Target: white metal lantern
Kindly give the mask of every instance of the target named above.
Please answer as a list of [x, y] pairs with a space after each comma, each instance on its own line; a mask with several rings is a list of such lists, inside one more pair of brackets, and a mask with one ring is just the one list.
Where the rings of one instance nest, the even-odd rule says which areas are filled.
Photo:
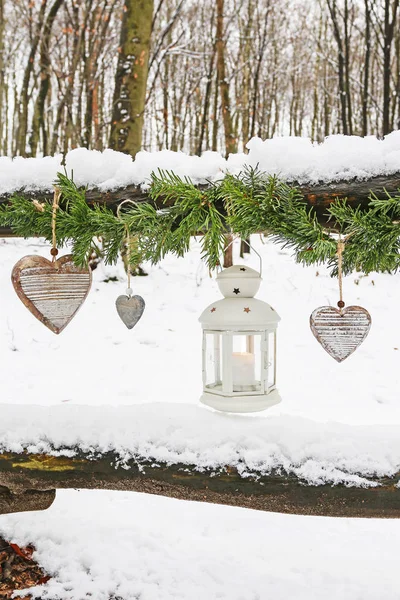
[[224, 297], [207, 307], [199, 318], [203, 331], [203, 391], [201, 402], [218, 410], [230, 412], [253, 412], [263, 410], [281, 401], [276, 385], [276, 331], [280, 317], [270, 305], [253, 297], [260, 287], [261, 277], [257, 271], [242, 265], [236, 265], [220, 272], [217, 277], [218, 286]]

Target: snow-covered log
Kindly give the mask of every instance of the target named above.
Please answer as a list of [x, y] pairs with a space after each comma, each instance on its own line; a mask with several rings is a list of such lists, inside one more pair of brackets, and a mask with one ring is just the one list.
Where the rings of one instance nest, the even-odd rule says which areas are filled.
[[160, 462], [139, 462], [134, 458], [122, 464], [120, 458], [112, 452], [94, 457], [81, 451], [72, 457], [31, 454], [19, 454], [7, 452], [0, 455], [0, 513], [44, 509], [50, 506], [55, 496], [55, 489], [77, 488], [121, 490], [148, 493], [179, 499], [214, 503], [267, 511], [308, 515], [347, 517], [400, 517], [400, 490], [396, 485], [398, 477], [380, 477], [373, 480], [373, 486], [363, 487], [340, 485], [307, 485], [305, 481], [296, 476], [276, 472], [262, 476], [256, 473], [248, 473], [243, 477], [235, 467], [228, 467], [220, 471], [198, 470], [195, 465], [177, 464], [168, 464]]
[[[385, 198], [387, 193], [393, 194], [397, 193], [400, 187], [400, 171], [391, 175], [381, 176], [360, 180], [356, 179], [349, 181], [323, 182], [316, 184], [301, 184], [297, 182], [293, 182], [301, 191], [308, 206], [315, 208], [321, 222], [326, 221], [325, 214], [329, 205], [337, 199], [346, 198], [349, 204], [354, 207], [360, 206], [362, 207], [368, 204], [371, 193], [380, 198]], [[128, 185], [129, 186], [107, 191], [96, 188], [89, 189], [86, 194], [88, 204], [93, 205], [97, 203], [106, 205], [116, 213], [118, 205], [124, 200], [129, 199], [139, 203], [149, 201], [148, 195], [140, 186]], [[52, 199], [52, 192], [45, 190], [29, 191], [17, 190], [17, 192], [40, 201]], [[0, 227], [0, 237], [8, 237], [13, 236], [12, 230]], [[2, 194], [0, 198], [0, 205], [8, 201], [10, 194]], [[159, 207], [164, 206], [161, 198], [158, 202]], [[221, 205], [221, 213], [225, 211]]]
[[[160, 170], [171, 171], [181, 177], [188, 177], [195, 185], [205, 185], [220, 180], [227, 173], [238, 174], [247, 168], [255, 168], [267, 174], [276, 175], [281, 179], [300, 188], [304, 195], [305, 202], [316, 208], [322, 220], [327, 207], [336, 197], [345, 198], [354, 206], [365, 205], [371, 192], [382, 198], [385, 189], [392, 194], [400, 188], [400, 131], [395, 131], [380, 141], [373, 136], [365, 137], [335, 135], [328, 137], [322, 144], [312, 143], [309, 138], [293, 137], [278, 137], [264, 141], [255, 137], [247, 143], [248, 153], [231, 154], [226, 160], [218, 152], [204, 152], [200, 157], [167, 150], [155, 152], [139, 152], [134, 160], [128, 155], [108, 149], [102, 152], [80, 148], [67, 152], [64, 164], [62, 155], [49, 156], [38, 158], [17, 158], [0, 157], [0, 204], [6, 202], [13, 193], [31, 194], [38, 199], [50, 199], [57, 172], [66, 172], [77, 184], [88, 188], [87, 197], [89, 203], [97, 202], [106, 204], [115, 210], [120, 201], [128, 198], [140, 202], [148, 200], [145, 190], [149, 183], [151, 174]], [[11, 232], [2, 231], [3, 236]]]
[[323, 423], [288, 415], [241, 417], [214, 413], [197, 405], [165, 402], [127, 406], [86, 406], [76, 405], [38, 406], [2, 405], [0, 424], [0, 494], [3, 498], [0, 511], [4, 511], [5, 499], [13, 493], [14, 510], [20, 510], [17, 496], [27, 490], [44, 491], [65, 488], [131, 490], [190, 500], [218, 503], [262, 510], [292, 513], [346, 516], [400, 517], [400, 445], [397, 426], [355, 426], [338, 423]]

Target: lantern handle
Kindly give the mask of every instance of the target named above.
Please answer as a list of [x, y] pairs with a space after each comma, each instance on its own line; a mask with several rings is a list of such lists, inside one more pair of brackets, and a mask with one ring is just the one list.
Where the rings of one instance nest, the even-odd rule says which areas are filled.
[[[259, 272], [260, 278], [262, 275], [262, 258], [260, 254], [258, 252], [247, 240], [248, 239], [240, 240], [243, 242], [258, 256], [259, 260]], [[229, 243], [229, 244], [225, 246], [223, 252], [225, 253], [228, 248], [238, 239], [238, 236], [234, 237], [232, 237], [232, 239]], [[217, 268], [220, 273], [223, 269], [221, 265], [221, 261], [219, 261]]]

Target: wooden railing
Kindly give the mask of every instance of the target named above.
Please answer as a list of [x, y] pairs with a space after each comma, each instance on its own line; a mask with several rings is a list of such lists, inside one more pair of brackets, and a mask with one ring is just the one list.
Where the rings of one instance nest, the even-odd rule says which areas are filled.
[[[386, 198], [386, 191], [392, 194], [396, 193], [400, 187], [400, 171], [391, 175], [381, 176], [363, 180], [341, 181], [326, 183], [322, 182], [314, 185], [306, 185], [293, 182], [303, 193], [305, 202], [316, 209], [319, 218], [323, 222], [326, 210], [333, 201], [338, 198], [347, 198], [348, 203], [352, 206], [367, 206], [370, 193], [374, 194], [379, 198]], [[121, 200], [129, 199], [139, 202], [148, 202], [148, 194], [136, 186], [131, 185], [126, 187], [107, 192], [94, 189], [88, 190], [86, 196], [89, 206], [95, 203], [108, 205], [115, 213]], [[26, 192], [22, 190], [16, 190], [15, 193], [20, 193], [41, 200], [52, 200], [53, 193], [46, 191]], [[0, 237], [11, 236], [14, 235], [10, 229], [0, 228]], [[0, 195], [0, 205], [9, 200], [10, 194]], [[158, 206], [163, 206], [161, 199]]]

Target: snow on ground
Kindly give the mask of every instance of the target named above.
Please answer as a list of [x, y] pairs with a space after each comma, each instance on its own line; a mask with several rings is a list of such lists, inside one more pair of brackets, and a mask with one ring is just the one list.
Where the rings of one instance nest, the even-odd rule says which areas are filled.
[[[10, 281], [12, 266], [25, 254], [49, 255], [49, 244], [35, 240], [1, 239], [0, 246], [0, 332], [3, 342], [0, 347], [0, 359], [3, 370], [1, 402], [10, 404], [39, 405], [127, 405], [159, 402], [196, 404], [201, 393], [201, 328], [197, 318], [208, 304], [222, 297], [214, 279], [210, 279], [206, 266], [201, 262], [199, 245], [194, 242], [192, 251], [183, 258], [168, 257], [156, 267], [146, 266], [150, 276], [133, 278], [133, 292], [142, 295], [146, 302], [144, 315], [135, 328], [129, 332], [120, 320], [115, 309], [115, 299], [126, 290], [126, 278], [121, 264], [113, 267], [100, 265], [93, 273], [94, 280], [90, 294], [76, 317], [59, 336], [54, 335], [31, 315], [16, 296]], [[370, 310], [373, 324], [369, 336], [358, 350], [342, 364], [336, 363], [317, 343], [309, 328], [309, 316], [316, 307], [338, 302], [338, 284], [322, 267], [305, 267], [295, 264], [289, 252], [254, 236], [252, 242], [263, 258], [263, 281], [257, 297], [270, 303], [282, 317], [278, 331], [278, 387], [285, 401], [263, 413], [268, 416], [289, 414], [319, 421], [336, 421], [353, 425], [400, 424], [400, 401], [399, 397], [400, 325], [396, 315], [400, 290], [400, 277], [373, 273], [366, 277], [356, 273], [344, 279], [344, 296], [347, 305], [358, 304]], [[254, 255], [245, 261], [258, 269], [258, 258]]]
[[[218, 433], [225, 445], [219, 459], [233, 458], [242, 441], [241, 456], [251, 463], [252, 453], [269, 440], [272, 447], [265, 460], [274, 456], [273, 448], [287, 451], [286, 460], [301, 459], [309, 477], [315, 477], [315, 462], [303, 460], [308, 452], [317, 459], [341, 462], [346, 458], [366, 471], [378, 463], [385, 472], [398, 468], [399, 448], [395, 433], [400, 423], [399, 373], [400, 325], [396, 316], [400, 286], [399, 276], [354, 274], [345, 278], [344, 293], [347, 305], [360, 304], [371, 312], [373, 323], [369, 336], [357, 352], [341, 365], [333, 361], [317, 343], [309, 329], [308, 320], [313, 308], [338, 301], [337, 282], [329, 277], [324, 268], [296, 266], [289, 253], [254, 236], [253, 244], [263, 257], [263, 283], [258, 296], [271, 304], [280, 315], [278, 354], [278, 386], [284, 402], [256, 416], [219, 415], [198, 404], [201, 391], [201, 330], [197, 318], [206, 306], [221, 295], [201, 261], [197, 243], [184, 259], [168, 258], [156, 267], [148, 267], [149, 276], [133, 279], [133, 289], [147, 300], [145, 314], [134, 330], [128, 331], [117, 317], [114, 302], [126, 286], [122, 266], [97, 268], [92, 290], [80, 312], [60, 336], [55, 336], [31, 316], [16, 296], [10, 282], [11, 267], [25, 254], [39, 253], [49, 257], [49, 246], [37, 240], [0, 240], [0, 363], [2, 367], [1, 432], [9, 424], [8, 444], [17, 437], [35, 442], [35, 432], [49, 433], [42, 407], [33, 418], [34, 405], [51, 406], [52, 418], [59, 422], [65, 414], [64, 429], [57, 432], [70, 440], [74, 433], [92, 442], [98, 422], [98, 443], [109, 443], [112, 432], [121, 429], [121, 452], [129, 445], [129, 428], [137, 435], [142, 422], [142, 449], [150, 440], [159, 452], [196, 451], [207, 461], [218, 446]], [[88, 594], [99, 600], [113, 594], [127, 600], [201, 600], [255, 600], [299, 598], [399, 600], [395, 563], [400, 537], [400, 524], [396, 521], [369, 521], [286, 516], [123, 493], [58, 491], [56, 502], [48, 512], [0, 516], [0, 533], [18, 543], [34, 542], [39, 562], [55, 577], [46, 587], [48, 599], [81, 600]], [[112, 423], [109, 431], [104, 430], [104, 414]], [[257, 257], [251, 256], [246, 263], [257, 268]], [[90, 413], [94, 416], [90, 431], [85, 432]], [[69, 427], [75, 418], [76, 432]]]
[[[130, 156], [108, 149], [103, 152], [81, 148], [70, 151], [66, 156], [66, 168], [69, 175], [73, 174], [76, 184], [100, 188], [104, 191], [131, 185], [147, 185], [152, 172], [161, 169], [174, 171], [177, 175], [190, 177], [194, 183], [204, 183], [222, 178], [226, 172], [239, 173], [245, 165], [256, 167], [269, 174], [275, 174], [288, 181], [296, 180], [301, 183], [316, 183], [320, 181], [336, 181], [356, 178], [361, 179], [398, 172], [400, 161], [400, 131], [394, 131], [380, 141], [374, 136], [365, 137], [337, 135], [328, 136], [322, 144], [314, 143], [308, 138], [284, 136], [263, 141], [255, 136], [247, 143], [248, 153], [231, 154], [226, 161], [218, 152], [205, 151], [201, 157], [165, 150], [154, 152], [139, 152], [134, 161]], [[32, 158], [17, 158], [0, 157], [0, 195], [22, 189], [31, 190], [51, 190], [58, 171], [64, 171], [61, 154], [52, 157]]]
[[0, 518], [0, 531], [21, 545], [34, 540], [38, 550], [34, 556], [48, 572], [58, 574], [38, 593], [49, 600], [83, 600], [90, 597], [94, 600], [108, 600], [111, 595], [130, 600], [398, 600], [398, 549], [400, 542], [400, 521], [390, 520], [339, 519], [272, 514], [237, 508], [186, 502], [132, 493], [93, 491], [66, 491], [57, 496], [56, 504], [43, 513], [14, 515]]

